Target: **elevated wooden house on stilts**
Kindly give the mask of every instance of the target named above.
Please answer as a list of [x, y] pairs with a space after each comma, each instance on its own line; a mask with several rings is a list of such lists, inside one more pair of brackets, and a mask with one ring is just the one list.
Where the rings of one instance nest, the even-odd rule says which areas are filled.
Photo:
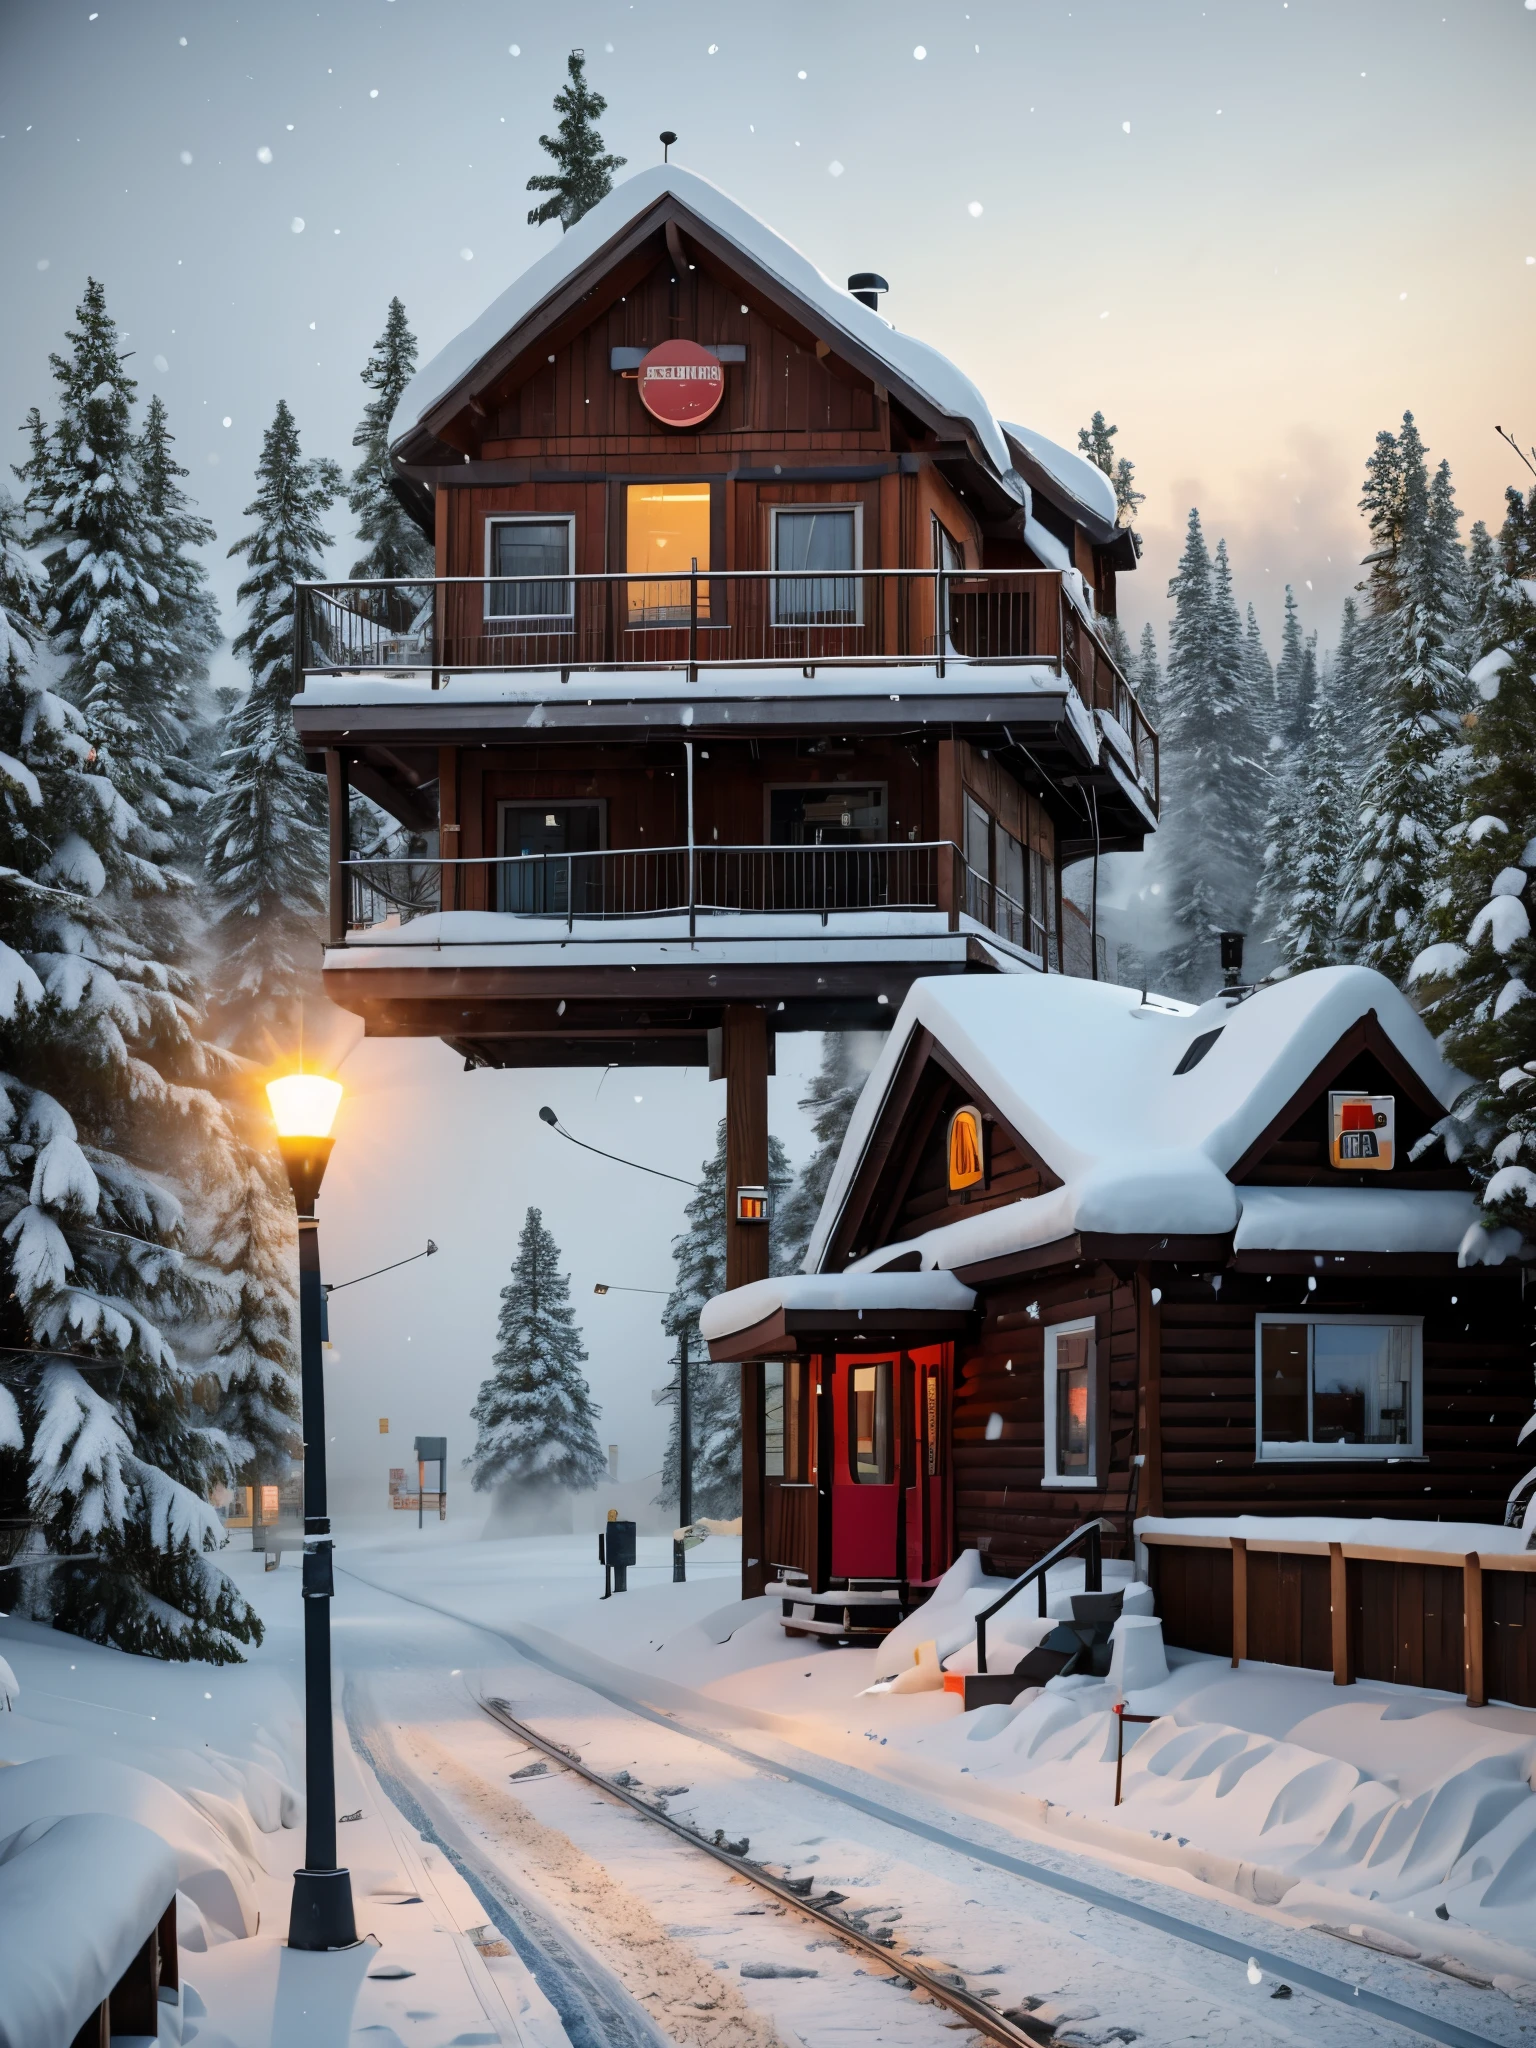
[[[1134, 554], [1103, 474], [1038, 434], [999, 422], [960, 370], [880, 317], [872, 275], [839, 289], [772, 231], [704, 180], [670, 164], [634, 176], [586, 216], [413, 380], [393, 423], [397, 489], [436, 544], [436, 576], [411, 583], [310, 585], [298, 594], [297, 729], [331, 796], [331, 903], [325, 986], [375, 1034], [440, 1036], [474, 1065], [709, 1064], [727, 1083], [728, 1274], [733, 1287], [766, 1278], [767, 1080], [779, 1031], [888, 1027], [918, 977], [1093, 972], [1096, 936], [1062, 898], [1063, 867], [1103, 851], [1139, 848], [1158, 816], [1157, 740], [1099, 634]], [[745, 1590], [760, 1591], [766, 1570], [762, 1362], [742, 1362]], [[348, 843], [353, 789], [400, 822], [401, 842], [377, 850]]]

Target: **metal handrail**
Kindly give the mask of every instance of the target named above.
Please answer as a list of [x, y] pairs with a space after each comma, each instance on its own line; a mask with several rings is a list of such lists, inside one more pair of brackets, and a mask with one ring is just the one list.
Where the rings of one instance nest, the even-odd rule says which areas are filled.
[[986, 1625], [992, 1618], [1031, 1582], [1039, 1582], [1039, 1616], [1045, 1619], [1047, 1612], [1047, 1574], [1051, 1566], [1081, 1547], [1085, 1547], [1084, 1591], [1095, 1592], [1102, 1591], [1102, 1533], [1115, 1534], [1115, 1525], [1106, 1519], [1098, 1518], [1079, 1528], [1025, 1570], [993, 1604], [978, 1615], [976, 1624], [977, 1668], [979, 1673], [986, 1673]]

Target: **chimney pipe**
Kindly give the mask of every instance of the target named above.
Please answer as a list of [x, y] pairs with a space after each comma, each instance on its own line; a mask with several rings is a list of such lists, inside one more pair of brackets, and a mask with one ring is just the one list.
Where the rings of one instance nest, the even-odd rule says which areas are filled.
[[879, 297], [890, 289], [887, 281], [877, 273], [867, 271], [849, 275], [847, 287], [851, 295], [871, 309], [878, 310]]
[[1220, 955], [1224, 986], [1228, 988], [1235, 988], [1240, 984], [1242, 975], [1245, 933], [1241, 931], [1222, 931], [1218, 934], [1220, 942]]

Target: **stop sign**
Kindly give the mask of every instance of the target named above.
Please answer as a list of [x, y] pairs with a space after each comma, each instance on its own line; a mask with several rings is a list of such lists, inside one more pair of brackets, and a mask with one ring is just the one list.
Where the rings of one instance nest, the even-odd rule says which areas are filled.
[[720, 404], [724, 389], [724, 368], [717, 357], [694, 341], [675, 339], [661, 343], [644, 356], [638, 370], [639, 397], [649, 413], [663, 423], [677, 428], [695, 425], [709, 417]]

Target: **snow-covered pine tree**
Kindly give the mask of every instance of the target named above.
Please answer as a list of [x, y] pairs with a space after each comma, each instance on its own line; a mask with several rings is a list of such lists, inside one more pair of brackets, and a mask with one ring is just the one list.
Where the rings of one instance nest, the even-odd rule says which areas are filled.
[[784, 1206], [780, 1223], [780, 1252], [786, 1272], [800, 1269], [853, 1111], [870, 1069], [860, 1056], [866, 1045], [859, 1034], [832, 1032], [823, 1037], [821, 1066], [798, 1106], [810, 1116], [817, 1147], [797, 1178]]
[[1359, 739], [1354, 715], [1359, 696], [1358, 615], [1352, 599], [1345, 606], [1339, 645], [1326, 675], [1316, 680], [1316, 635], [1304, 642], [1299, 679], [1311, 705], [1306, 735], [1269, 820], [1264, 877], [1264, 907], [1268, 932], [1283, 975], [1335, 964], [1346, 957], [1341, 931], [1356, 798], [1356, 779], [1350, 770]]
[[1143, 627], [1134, 664], [1128, 676], [1143, 711], [1154, 728], [1160, 731], [1163, 681], [1155, 630], [1149, 621]]
[[1275, 714], [1273, 733], [1292, 756], [1305, 748], [1311, 724], [1312, 692], [1316, 680], [1315, 655], [1310, 669], [1294, 589], [1286, 585], [1280, 656], [1274, 668]]
[[[183, 976], [145, 946], [139, 892], [159, 900], [163, 833], [145, 825], [111, 775], [89, 713], [50, 688], [40, 671], [37, 595], [12, 509], [0, 506], [0, 976], [0, 1345], [0, 1442], [22, 1455], [29, 1530], [4, 1589], [5, 1605], [90, 1639], [165, 1658], [238, 1661], [240, 1644], [262, 1639], [260, 1621], [213, 1558], [224, 1532], [207, 1498], [215, 1481], [232, 1476], [222, 1436], [202, 1425], [167, 1329], [215, 1307], [182, 1245], [182, 1209], [173, 1189], [188, 1138], [200, 1149], [219, 1142], [223, 1117], [200, 1083], [208, 1064]], [[62, 620], [73, 677], [83, 648], [112, 656], [73, 580], [76, 559], [54, 542], [55, 586], [42, 598]], [[109, 629], [134, 612], [121, 570], [109, 562], [97, 586]], [[92, 698], [116, 718], [133, 697], [111, 677]], [[152, 791], [160, 779], [153, 757], [136, 758], [134, 780]], [[118, 722], [113, 730], [148, 748], [144, 729]], [[7, 1464], [13, 1497], [21, 1477]]]
[[549, 1491], [586, 1489], [597, 1484], [607, 1468], [594, 1428], [598, 1414], [582, 1371], [588, 1357], [569, 1302], [569, 1277], [561, 1271], [559, 1250], [537, 1207], [527, 1209], [508, 1285], [503, 1289], [492, 1370], [481, 1385], [472, 1412], [479, 1433], [471, 1457], [474, 1488], [484, 1490], [510, 1484]]
[[322, 550], [331, 544], [321, 520], [342, 486], [340, 468], [326, 458], [304, 459], [295, 420], [280, 399], [257, 465], [257, 495], [245, 512], [257, 524], [228, 550], [248, 565], [238, 594], [249, 615], [233, 646], [248, 657], [252, 683], [231, 721], [218, 787], [207, 809], [207, 866], [222, 943], [215, 983], [223, 1030], [230, 1044], [257, 1057], [298, 1042], [298, 1005], [318, 988], [318, 926], [324, 907], [327, 831], [322, 786], [305, 768], [291, 714], [295, 582], [322, 575]]
[[1498, 625], [1501, 576], [1498, 543], [1484, 521], [1478, 519], [1469, 530], [1466, 580], [1467, 598], [1462, 656], [1468, 669], [1495, 643]]
[[1463, 632], [1465, 566], [1456, 532], [1457, 514], [1448, 466], [1442, 463], [1431, 483], [1424, 446], [1410, 412], [1397, 436], [1381, 433], [1369, 463], [1362, 503], [1374, 541], [1364, 635], [1372, 729], [1372, 764], [1363, 789], [1353, 853], [1348, 932], [1357, 957], [1401, 983], [1426, 938], [1429, 899], [1447, 828], [1454, 818], [1463, 759], [1461, 716], [1468, 700], [1465, 673], [1456, 660]]
[[1466, 1159], [1480, 1188], [1483, 1213], [1463, 1241], [1463, 1261], [1498, 1263], [1536, 1236], [1536, 951], [1529, 905], [1530, 872], [1536, 865], [1536, 494], [1509, 490], [1502, 534], [1495, 644], [1472, 670], [1476, 701], [1469, 737], [1469, 769], [1456, 822], [1446, 834], [1440, 900], [1432, 914], [1433, 941], [1414, 960], [1409, 977], [1450, 1059], [1473, 1079], [1449, 1140], [1454, 1151], [1471, 1135]]
[[558, 218], [565, 232], [612, 190], [612, 173], [628, 161], [607, 153], [596, 124], [607, 108], [607, 101], [586, 82], [584, 51], [575, 48], [568, 56], [568, 83], [555, 95], [554, 106], [560, 118], [556, 136], [540, 135], [540, 145], [554, 161], [555, 171], [530, 177], [526, 190], [550, 195], [528, 213], [528, 225], [539, 225]]
[[[675, 1361], [680, 1338], [686, 1331], [693, 1365], [690, 1381], [695, 1515], [733, 1517], [741, 1509], [740, 1418], [740, 1369], [709, 1364], [697, 1321], [704, 1304], [726, 1289], [726, 1123], [720, 1119], [714, 1155], [704, 1163], [697, 1190], [685, 1209], [688, 1228], [673, 1241], [676, 1282], [663, 1310], [663, 1328], [669, 1340], [669, 1356]], [[793, 1179], [781, 1141], [769, 1136], [769, 1177], [775, 1198], [770, 1219], [770, 1273], [784, 1272], [784, 1228], [780, 1196]], [[675, 1371], [662, 1396], [670, 1402], [671, 1420], [663, 1467], [661, 1503], [678, 1502], [678, 1441]]]
[[1145, 500], [1145, 494], [1134, 488], [1135, 466], [1127, 457], [1117, 455], [1113, 444], [1120, 428], [1107, 424], [1103, 412], [1096, 410], [1088, 427], [1078, 429], [1078, 450], [1109, 478], [1115, 490], [1118, 524], [1131, 532], [1134, 550], [1139, 557], [1142, 550], [1141, 538], [1135, 527], [1137, 509]]
[[407, 322], [402, 300], [391, 298], [385, 324], [361, 375], [371, 393], [352, 443], [364, 453], [349, 482], [348, 501], [364, 551], [350, 572], [359, 581], [433, 576], [433, 546], [408, 514], [393, 488], [389, 452], [389, 430], [401, 394], [417, 366], [417, 341]]
[[1160, 984], [1176, 994], [1207, 995], [1221, 979], [1216, 934], [1224, 928], [1251, 931], [1261, 864], [1266, 779], [1251, 680], [1254, 658], [1233, 598], [1230, 566], [1224, 540], [1211, 557], [1196, 509], [1191, 511], [1182, 559], [1168, 589], [1175, 605], [1163, 699], [1164, 826], [1159, 859], [1164, 904], [1178, 934], [1157, 962]]
[[157, 565], [160, 618], [172, 642], [171, 664], [166, 680], [175, 693], [177, 715], [185, 724], [199, 715], [199, 693], [207, 678], [210, 657], [222, 640], [219, 614], [199, 552], [215, 540], [213, 525], [196, 512], [181, 482], [190, 472], [176, 461], [167, 408], [157, 393], [149, 401], [138, 443], [138, 456], [148, 553]]

